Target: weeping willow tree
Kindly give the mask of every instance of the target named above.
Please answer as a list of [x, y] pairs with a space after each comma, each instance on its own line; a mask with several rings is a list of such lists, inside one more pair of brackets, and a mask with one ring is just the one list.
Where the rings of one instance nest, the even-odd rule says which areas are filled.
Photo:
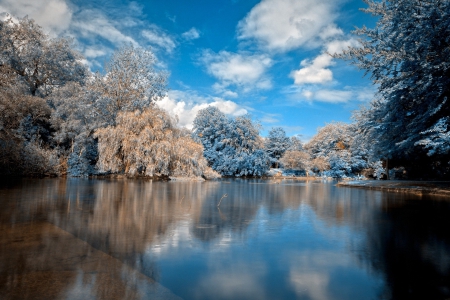
[[98, 167], [103, 172], [124, 174], [132, 176], [142, 175], [147, 176], [162, 176], [195, 177], [204, 175], [208, 170], [206, 160], [203, 156], [203, 146], [193, 141], [189, 134], [183, 130], [176, 127], [175, 122], [166, 112], [155, 106], [151, 106], [141, 111], [137, 110], [132, 112], [119, 112], [116, 121], [116, 125], [98, 129], [95, 134], [98, 139], [99, 156]]

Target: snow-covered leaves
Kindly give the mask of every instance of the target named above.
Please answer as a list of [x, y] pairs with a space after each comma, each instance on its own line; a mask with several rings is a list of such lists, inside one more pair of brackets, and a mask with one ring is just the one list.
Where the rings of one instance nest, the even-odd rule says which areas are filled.
[[27, 18], [19, 19], [15, 23], [11, 17], [2, 22], [0, 19], [0, 65], [2, 70], [1, 74], [12, 73], [27, 86], [28, 90], [31, 95], [48, 95], [56, 87], [64, 85], [67, 81], [83, 81], [87, 73], [87, 69], [81, 61], [82, 57], [79, 53], [72, 49], [70, 40], [62, 38], [52, 39], [43, 33], [42, 28], [36, 24], [33, 20]]
[[425, 153], [424, 149], [428, 149], [428, 156], [448, 155], [450, 147], [445, 137], [450, 128], [442, 126], [442, 121], [450, 115], [450, 104], [446, 101], [450, 94], [450, 2], [437, 0], [424, 1], [416, 0], [383, 0], [379, 1], [365, 0], [369, 7], [364, 11], [379, 17], [376, 27], [372, 29], [364, 27], [355, 31], [365, 39], [361, 40], [362, 47], [350, 49], [340, 56], [351, 60], [354, 64], [370, 73], [373, 80], [378, 86], [378, 98], [373, 101], [369, 107], [356, 114], [355, 118], [366, 139], [372, 142], [374, 153], [380, 158], [394, 158], [401, 159], [417, 157]]
[[221, 174], [227, 176], [263, 176], [269, 167], [270, 160], [263, 148], [261, 139], [259, 135], [259, 125], [253, 123], [248, 116], [243, 116], [235, 118], [229, 118], [217, 108], [211, 106], [199, 111], [194, 121], [194, 126], [193, 137], [201, 142], [204, 147], [204, 155], [208, 162], [209, 166]]
[[131, 45], [127, 45], [117, 50], [105, 67], [106, 74], [104, 76], [97, 73], [89, 85], [90, 89], [98, 93], [99, 98], [98, 100], [102, 105], [104, 111], [104, 115], [109, 115], [111, 120], [114, 120], [118, 112], [123, 111], [133, 111], [137, 109], [141, 110], [165, 96], [166, 88], [167, 74], [163, 72], [156, 72], [155, 67], [156, 59], [151, 51], [140, 48], [136, 48]]
[[313, 171], [318, 172], [326, 171], [325, 174], [332, 177], [341, 177], [359, 173], [362, 170], [369, 167], [367, 151], [357, 138], [355, 125], [336, 122], [327, 125], [319, 129], [317, 134], [305, 145], [305, 149], [309, 152], [312, 158], [311, 167]]
[[282, 157], [285, 152], [290, 146], [290, 139], [286, 135], [286, 133], [283, 128], [279, 127], [275, 127], [270, 130], [268, 136], [265, 140], [264, 146], [266, 151], [271, 158], [277, 168], [278, 160]]

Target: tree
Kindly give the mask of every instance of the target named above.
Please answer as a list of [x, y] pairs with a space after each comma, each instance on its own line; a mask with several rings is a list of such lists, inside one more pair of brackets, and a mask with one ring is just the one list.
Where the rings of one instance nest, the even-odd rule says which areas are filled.
[[175, 123], [166, 112], [155, 106], [151, 106], [141, 111], [137, 110], [132, 112], [119, 112], [116, 121], [116, 125], [98, 129], [95, 134], [99, 143], [99, 155], [98, 166], [102, 172], [132, 175], [161, 176], [174, 176], [193, 177], [203, 175], [207, 168], [207, 163], [203, 155], [203, 146], [195, 142], [182, 130], [175, 127]]
[[289, 137], [287, 137], [285, 132], [283, 128], [279, 127], [276, 127], [271, 129], [268, 136], [265, 141], [265, 148], [268, 155], [273, 159], [273, 163], [277, 168], [279, 159], [283, 156], [284, 152], [290, 147], [290, 141]]
[[289, 150], [284, 153], [284, 154], [279, 160], [285, 169], [300, 170], [305, 170], [307, 173], [310, 167], [310, 156], [307, 152], [295, 150]]
[[105, 67], [106, 74], [103, 76], [97, 72], [94, 79], [90, 84], [90, 89], [98, 93], [98, 106], [101, 110], [104, 119], [112, 125], [119, 111], [126, 111], [143, 110], [166, 95], [167, 74], [163, 72], [157, 72], [154, 67], [156, 59], [151, 51], [129, 45], [122, 47], [115, 51], [110, 60]]
[[368, 161], [368, 151], [364, 149], [365, 144], [361, 144], [359, 139], [355, 139], [355, 134], [356, 128], [354, 124], [349, 124], [338, 122], [333, 122], [319, 129], [317, 134], [305, 145], [305, 149], [310, 153], [311, 157], [315, 160], [312, 169], [316, 171], [322, 172], [329, 169], [326, 174], [332, 177], [340, 177], [347, 176], [358, 173], [369, 166]]
[[70, 176], [86, 176], [97, 173], [96, 166], [99, 154], [97, 139], [93, 135], [97, 129], [109, 126], [111, 128], [115, 127], [118, 114], [122, 112], [142, 111], [148, 109], [157, 100], [165, 94], [166, 75], [162, 72], [156, 72], [153, 67], [156, 60], [150, 51], [130, 46], [124, 46], [115, 52], [105, 68], [107, 74], [103, 75], [98, 73], [84, 84], [70, 83], [56, 91], [48, 99], [54, 108], [52, 116], [52, 124], [56, 131], [55, 138], [62, 156], [67, 162], [67, 171]]
[[34, 96], [38, 94], [44, 96], [49, 94], [55, 87], [59, 87], [70, 81], [83, 81], [87, 73], [86, 67], [81, 61], [82, 57], [79, 53], [72, 49], [70, 40], [62, 38], [52, 39], [42, 32], [42, 28], [36, 24], [33, 20], [26, 17], [14, 22], [12, 18], [8, 17], [5, 21], [0, 21], [0, 72], [2, 80], [0, 84], [3, 85], [7, 79], [13, 75], [26, 85], [30, 94]]
[[375, 157], [401, 159], [406, 163], [411, 163], [412, 159], [418, 159], [425, 162], [421, 168], [431, 164], [424, 154], [447, 163], [450, 146], [449, 140], [450, 88], [450, 2], [437, 0], [385, 0], [377, 1], [365, 0], [369, 7], [363, 10], [379, 18], [376, 27], [372, 29], [364, 27], [358, 29], [354, 32], [362, 37], [360, 47], [354, 47], [337, 56], [347, 59], [371, 75], [373, 81], [378, 87], [378, 96], [370, 105], [355, 115], [358, 126], [368, 141], [372, 142]]
[[263, 150], [262, 142], [259, 133], [259, 125], [252, 122], [249, 116], [243, 116], [235, 118], [228, 118], [216, 107], [210, 106], [199, 111], [194, 121], [193, 137], [200, 142], [201, 142], [204, 148], [204, 154], [209, 166], [214, 170], [225, 176], [263, 176], [269, 167], [269, 158]]
[[70, 176], [88, 176], [96, 173], [95, 166], [97, 162], [98, 156], [97, 142], [93, 135], [96, 129], [104, 126], [105, 122], [100, 118], [101, 114], [96, 102], [97, 98], [97, 94], [85, 86], [75, 82], [71, 82], [51, 94], [47, 99], [53, 108], [51, 118], [52, 127], [55, 131], [53, 137], [55, 143], [60, 155], [63, 165], [67, 167], [62, 171]]
[[299, 138], [298, 136], [292, 136], [291, 138], [290, 136], [290, 141], [288, 150], [295, 151], [303, 151], [303, 144]]

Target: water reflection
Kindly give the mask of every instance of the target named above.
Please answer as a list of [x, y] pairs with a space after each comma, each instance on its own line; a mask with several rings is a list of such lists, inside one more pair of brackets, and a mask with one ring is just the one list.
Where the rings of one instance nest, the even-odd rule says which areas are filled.
[[300, 182], [295, 181], [229, 180], [205, 182], [158, 182], [135, 180], [40, 179], [5, 183], [0, 189], [0, 294], [2, 299], [146, 299], [151, 298], [172, 299], [315, 299], [444, 299], [450, 296], [450, 236], [447, 232], [449, 225], [450, 201], [440, 199], [336, 187], [332, 184], [318, 181]]

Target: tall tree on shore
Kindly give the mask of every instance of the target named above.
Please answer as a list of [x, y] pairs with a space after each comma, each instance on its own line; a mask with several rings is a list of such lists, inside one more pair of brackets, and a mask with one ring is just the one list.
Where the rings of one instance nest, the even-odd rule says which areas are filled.
[[364, 27], [358, 29], [354, 32], [361, 36], [360, 47], [350, 48], [338, 57], [347, 59], [371, 75], [372, 80], [379, 87], [377, 96], [368, 107], [358, 112], [354, 116], [362, 133], [371, 144], [374, 155], [380, 158], [408, 158], [419, 157], [426, 159], [425, 153], [447, 163], [450, 146], [450, 70], [450, 2], [437, 0], [382, 0], [378, 1], [364, 0], [369, 5], [364, 11], [379, 18], [376, 27], [372, 29]]

